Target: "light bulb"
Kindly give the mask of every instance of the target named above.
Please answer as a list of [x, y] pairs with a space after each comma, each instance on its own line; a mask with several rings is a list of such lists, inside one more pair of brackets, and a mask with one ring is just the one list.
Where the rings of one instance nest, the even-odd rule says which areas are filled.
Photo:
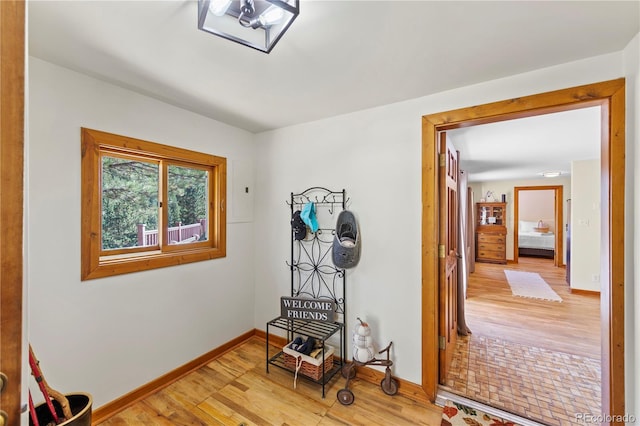
[[267, 11], [260, 15], [259, 21], [262, 26], [267, 26], [272, 25], [278, 23], [282, 19], [284, 15], [284, 11], [280, 8], [275, 6], [271, 6]]
[[227, 11], [230, 5], [232, 0], [211, 0], [209, 4], [209, 11], [213, 14], [217, 16], [223, 16]]

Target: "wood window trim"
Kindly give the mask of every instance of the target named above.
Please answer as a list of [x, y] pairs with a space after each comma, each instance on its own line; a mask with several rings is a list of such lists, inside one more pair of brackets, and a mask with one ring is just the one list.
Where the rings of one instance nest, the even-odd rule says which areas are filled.
[[[81, 281], [213, 259], [226, 256], [226, 158], [142, 140], [81, 127]], [[209, 240], [183, 247], [164, 247], [157, 250], [115, 255], [106, 257], [101, 255], [101, 206], [99, 173], [101, 149], [115, 150], [125, 154], [144, 155], [148, 158], [152, 158], [197, 166], [211, 167], [213, 171], [210, 178]]]

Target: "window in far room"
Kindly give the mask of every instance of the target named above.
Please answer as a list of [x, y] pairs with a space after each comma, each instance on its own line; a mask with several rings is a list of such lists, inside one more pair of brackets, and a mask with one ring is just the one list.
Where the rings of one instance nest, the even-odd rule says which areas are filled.
[[82, 129], [82, 276], [83, 280], [216, 258], [225, 256], [226, 241], [225, 237], [226, 159], [220, 157], [88, 129]]

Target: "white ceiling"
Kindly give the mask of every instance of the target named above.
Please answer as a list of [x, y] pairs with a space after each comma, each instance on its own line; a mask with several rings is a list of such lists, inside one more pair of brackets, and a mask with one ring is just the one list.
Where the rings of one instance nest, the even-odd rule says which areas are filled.
[[59, 65], [76, 70], [246, 130], [256, 132], [302, 123], [413, 98], [584, 58], [622, 50], [639, 30], [640, 10], [638, 1], [497, 1], [302, 1], [300, 16], [269, 55], [197, 30], [197, 3], [192, 1], [28, 1], [29, 54]]
[[468, 173], [469, 182], [481, 182], [497, 180], [544, 179], [541, 173], [547, 171], [560, 171], [564, 177], [571, 174], [571, 161], [600, 159], [600, 120], [601, 108], [597, 106], [569, 111], [469, 127], [447, 131], [447, 136], [460, 153], [460, 167]]

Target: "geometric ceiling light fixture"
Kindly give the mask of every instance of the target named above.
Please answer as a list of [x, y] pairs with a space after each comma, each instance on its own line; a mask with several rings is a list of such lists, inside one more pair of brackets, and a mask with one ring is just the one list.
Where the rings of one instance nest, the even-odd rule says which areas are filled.
[[546, 171], [541, 173], [542, 176], [548, 178], [558, 177], [563, 173], [560, 171]]
[[198, 0], [198, 28], [207, 32], [264, 52], [269, 53], [299, 14], [299, 0]]

